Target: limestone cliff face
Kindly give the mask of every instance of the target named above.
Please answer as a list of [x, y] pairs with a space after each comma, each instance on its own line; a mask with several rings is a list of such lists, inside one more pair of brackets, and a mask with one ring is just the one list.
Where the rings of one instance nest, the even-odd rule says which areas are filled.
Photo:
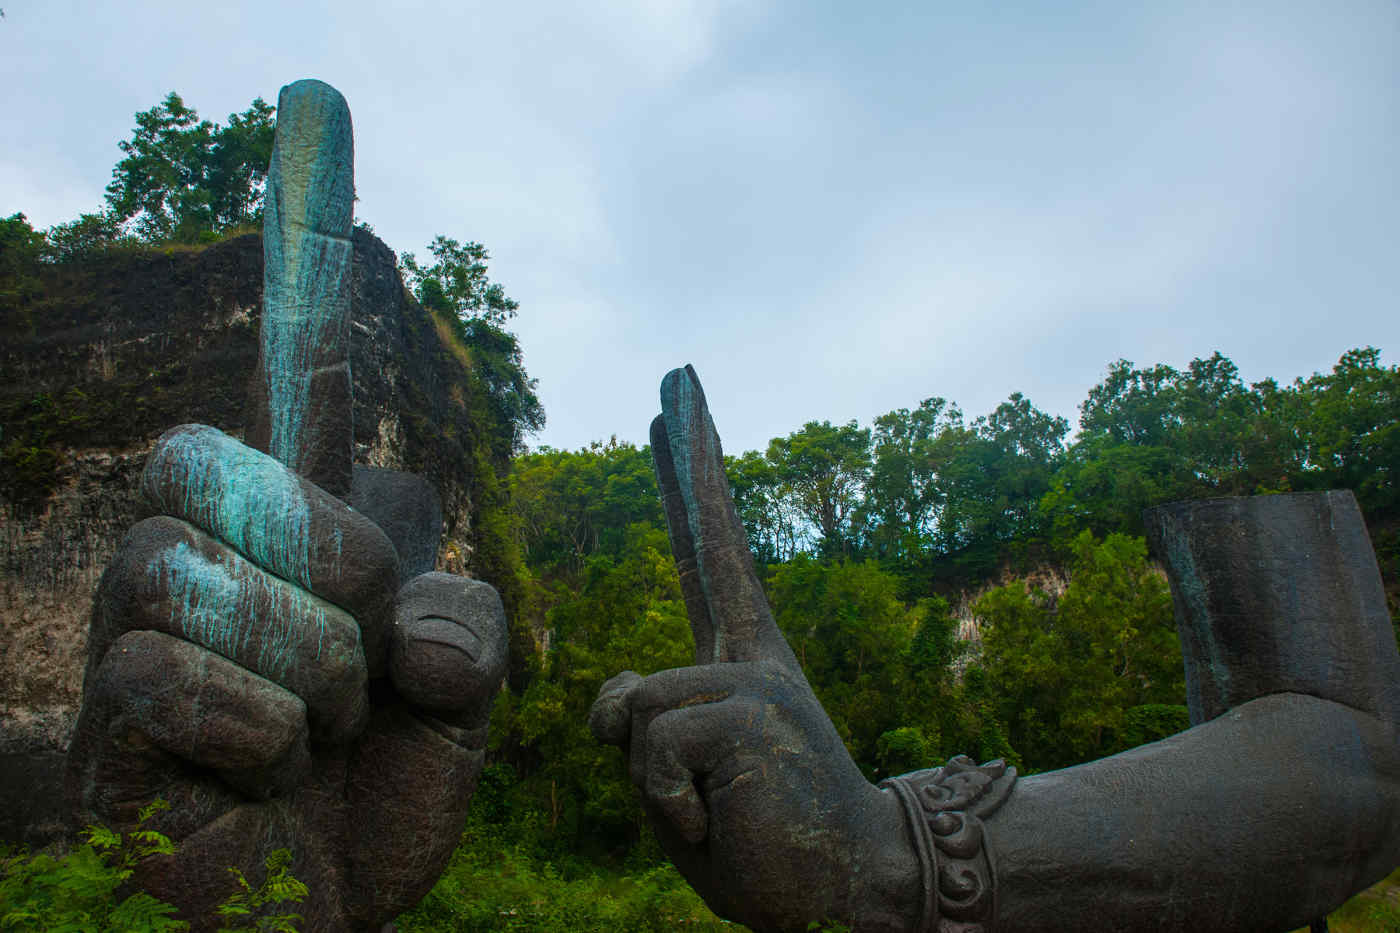
[[[142, 515], [134, 491], [147, 453], [157, 436], [173, 424], [200, 421], [241, 437], [247, 388], [257, 360], [263, 261], [260, 237], [251, 234], [196, 251], [114, 253], [85, 264], [48, 269], [44, 295], [15, 319], [0, 321], [0, 482], [0, 838], [46, 842], [60, 825], [58, 770], [80, 699], [89, 608], [96, 584], [125, 530]], [[492, 469], [484, 426], [473, 422], [469, 356], [449, 350], [430, 316], [402, 289], [392, 251], [375, 237], [355, 231], [352, 344], [357, 462], [421, 473], [437, 488], [444, 504], [446, 569], [467, 570], [472, 552], [478, 463]]]

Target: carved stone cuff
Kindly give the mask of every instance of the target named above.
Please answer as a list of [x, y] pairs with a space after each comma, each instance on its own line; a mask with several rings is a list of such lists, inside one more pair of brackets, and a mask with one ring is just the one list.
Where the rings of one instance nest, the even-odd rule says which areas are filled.
[[1018, 774], [1001, 759], [980, 766], [962, 754], [949, 760], [944, 766], [887, 779], [878, 786], [892, 790], [903, 803], [921, 866], [922, 898], [917, 933], [993, 933], [996, 918], [994, 860], [986, 840], [982, 820], [992, 815], [1009, 797]]

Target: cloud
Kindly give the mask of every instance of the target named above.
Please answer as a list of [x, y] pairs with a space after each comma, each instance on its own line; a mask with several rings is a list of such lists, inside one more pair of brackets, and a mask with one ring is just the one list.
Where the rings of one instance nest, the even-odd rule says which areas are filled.
[[347, 94], [356, 123], [359, 211], [395, 249], [421, 251], [435, 233], [486, 243], [493, 275], [522, 306], [517, 328], [551, 422], [540, 441], [570, 448], [612, 434], [643, 441], [662, 372], [685, 361], [698, 365], [730, 450], [758, 447], [810, 419], [861, 420], [938, 393], [978, 415], [1018, 389], [1042, 407], [1068, 415], [1114, 357], [1179, 365], [1219, 348], [1249, 377], [1306, 375], [1360, 342], [1395, 350], [1400, 198], [1400, 100], [1394, 92], [1400, 13], [1393, 4], [1196, 6], [977, 11], [914, 4], [855, 18], [847, 8], [775, 2], [643, 2], [500, 4], [144, 4], [98, 8], [58, 1], [7, 9], [0, 75], [16, 91], [0, 119], [9, 145], [0, 172], [0, 207], [48, 225], [97, 207], [133, 115], [173, 89], [216, 120], [300, 76], [323, 77]]

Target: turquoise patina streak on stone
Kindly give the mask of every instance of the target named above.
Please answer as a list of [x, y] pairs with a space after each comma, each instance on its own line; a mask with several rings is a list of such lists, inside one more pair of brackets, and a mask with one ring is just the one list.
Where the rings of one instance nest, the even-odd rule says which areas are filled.
[[[280, 576], [308, 586], [312, 580], [312, 564], [318, 546], [327, 545], [338, 550], [339, 540], [334, 536], [324, 543], [312, 540], [310, 510], [299, 478], [271, 457], [241, 444], [211, 426], [190, 426], [172, 435], [154, 450], [143, 481], [143, 492], [149, 501], [209, 531], [259, 565]], [[179, 502], [166, 502], [167, 490], [178, 490]], [[163, 481], [172, 475], [181, 478], [177, 483]]]
[[261, 348], [268, 413], [268, 452], [289, 466], [340, 495], [337, 480], [324, 478], [326, 461], [342, 463], [346, 479], [352, 451], [349, 424], [350, 377], [348, 355], [353, 204], [353, 142], [349, 109], [340, 93], [320, 81], [308, 80], [287, 85], [279, 96], [277, 134], [269, 173], [264, 212], [264, 311]]
[[244, 665], [270, 679], [284, 682], [294, 667], [305, 626], [314, 625], [318, 633], [318, 658], [326, 626], [326, 608], [301, 592], [289, 588], [277, 593], [274, 580], [257, 574], [237, 574], [182, 542], [159, 553], [148, 569], [153, 587], [169, 595], [171, 622], [187, 640], [201, 644], [228, 659]]

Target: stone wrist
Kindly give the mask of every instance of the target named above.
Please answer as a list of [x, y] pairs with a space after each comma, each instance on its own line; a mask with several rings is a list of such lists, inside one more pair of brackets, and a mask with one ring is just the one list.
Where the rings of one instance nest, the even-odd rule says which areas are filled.
[[984, 832], [983, 820], [991, 816], [1009, 797], [1018, 773], [999, 759], [979, 766], [966, 756], [955, 756], [943, 766], [881, 781], [880, 787], [894, 793], [901, 801], [920, 863], [921, 890], [920, 913], [915, 930], [919, 933], [994, 933], [996, 905], [994, 858]]

